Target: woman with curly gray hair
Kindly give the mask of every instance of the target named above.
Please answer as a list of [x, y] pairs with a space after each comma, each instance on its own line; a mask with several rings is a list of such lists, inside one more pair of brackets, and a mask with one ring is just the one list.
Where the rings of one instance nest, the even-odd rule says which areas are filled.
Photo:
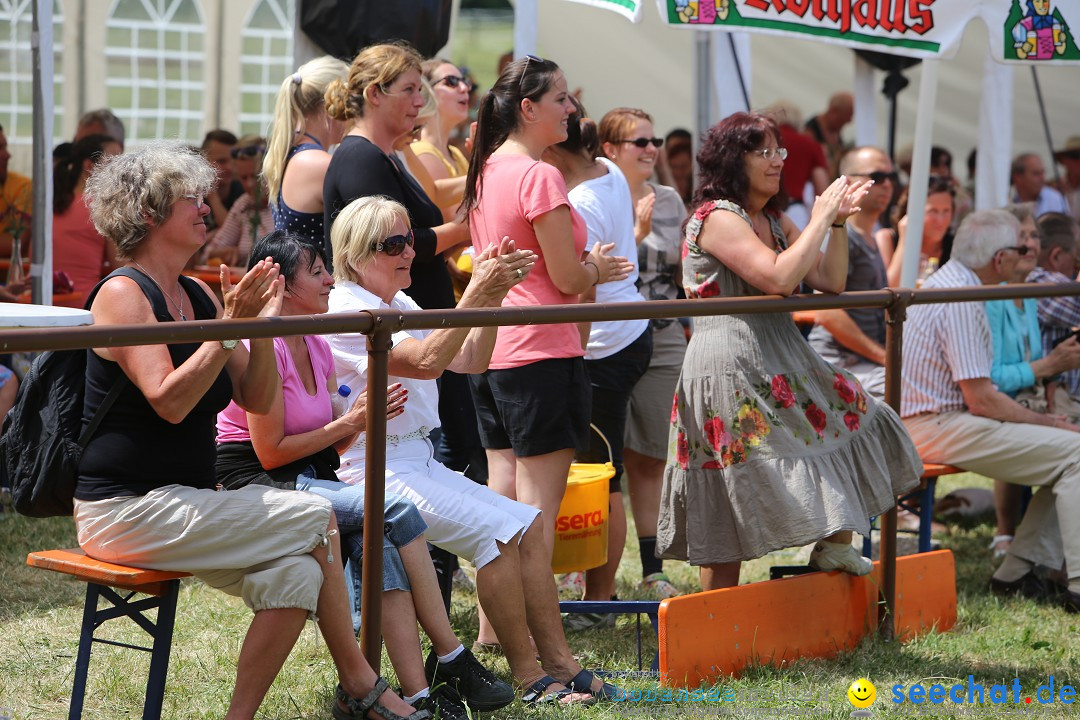
[[[75, 494], [74, 516], [80, 545], [89, 557], [141, 567], [192, 573], [211, 586], [241, 597], [255, 614], [240, 652], [236, 684], [226, 719], [252, 719], [309, 616], [316, 616], [341, 679], [332, 713], [335, 718], [363, 718], [373, 706], [387, 718], [425, 719], [390, 691], [364, 659], [355, 640], [345, 591], [337, 524], [329, 502], [317, 496], [253, 485], [230, 493], [215, 492], [215, 420], [231, 399], [250, 413], [266, 414], [280, 388], [272, 339], [256, 339], [248, 350], [236, 340], [93, 349], [87, 353], [85, 419], [94, 417], [108, 393], [115, 398], [83, 452]], [[115, 243], [123, 266], [100, 282], [88, 299], [96, 324], [114, 325], [279, 315], [284, 289], [279, 266], [268, 259], [257, 263], [234, 287], [222, 265], [223, 308], [204, 283], [180, 276], [185, 263], [205, 242], [206, 194], [212, 190], [216, 175], [207, 161], [191, 149], [158, 143], [102, 163], [85, 185], [91, 216], [98, 232]]]

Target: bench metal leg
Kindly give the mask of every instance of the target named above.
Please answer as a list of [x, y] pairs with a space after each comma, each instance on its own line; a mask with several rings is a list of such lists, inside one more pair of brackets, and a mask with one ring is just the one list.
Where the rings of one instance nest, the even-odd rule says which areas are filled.
[[[167, 583], [165, 594], [132, 601], [135, 591], [123, 597], [110, 587], [90, 582], [88, 584], [68, 720], [81, 720], [91, 651], [95, 642], [149, 652], [151, 656], [142, 720], [160, 720], [163, 702], [180, 580], [172, 580]], [[152, 638], [152, 648], [95, 638], [93, 633], [105, 622], [120, 617], [127, 617], [144, 629]], [[155, 623], [148, 619], [142, 612], [156, 608], [158, 613]], [[108, 600], [112, 607], [98, 608], [100, 598]]]
[[88, 583], [78, 649], [72, 693], [68, 716], [69, 720], [81, 720], [87, 679], [87, 675], [95, 627], [100, 586], [94, 583]]

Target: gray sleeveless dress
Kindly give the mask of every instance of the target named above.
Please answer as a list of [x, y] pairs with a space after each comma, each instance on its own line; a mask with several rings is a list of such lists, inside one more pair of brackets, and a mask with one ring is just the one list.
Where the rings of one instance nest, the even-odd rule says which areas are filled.
[[[894, 506], [896, 496], [917, 487], [923, 466], [901, 421], [891, 408], [868, 395], [853, 376], [828, 364], [809, 347], [788, 313], [697, 317], [671, 411], [671, 425], [657, 536], [657, 555], [701, 565], [754, 559], [777, 549], [807, 544], [845, 529], [868, 534], [868, 519]], [[748, 296], [764, 294], [696, 245], [703, 221], [715, 210], [736, 213], [750, 224], [750, 217], [736, 204], [721, 200], [705, 203], [688, 222], [683, 253], [684, 283], [689, 297]], [[779, 252], [787, 247], [778, 219], [769, 219]]]

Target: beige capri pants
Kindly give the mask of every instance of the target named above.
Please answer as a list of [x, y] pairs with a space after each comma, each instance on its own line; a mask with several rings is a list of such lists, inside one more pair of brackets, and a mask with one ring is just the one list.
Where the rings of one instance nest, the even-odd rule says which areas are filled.
[[235, 491], [221, 492], [171, 484], [138, 497], [123, 497], [97, 501], [75, 501], [74, 515], [79, 544], [88, 556], [104, 561], [150, 569], [191, 573], [210, 586], [240, 598], [253, 610], [299, 608], [314, 615], [324, 574], [317, 560], [309, 554], [316, 547], [327, 543], [331, 502], [314, 494], [253, 485]]

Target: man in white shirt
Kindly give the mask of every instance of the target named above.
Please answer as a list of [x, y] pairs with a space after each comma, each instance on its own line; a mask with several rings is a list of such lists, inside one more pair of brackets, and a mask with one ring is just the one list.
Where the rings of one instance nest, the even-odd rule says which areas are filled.
[[[903, 349], [903, 391], [901, 415], [924, 461], [950, 464], [1000, 480], [1042, 489], [1036, 491], [1005, 559], [991, 581], [991, 590], [1000, 594], [1021, 594], [1049, 599], [1057, 592], [1036, 574], [1036, 566], [1056, 571], [1065, 562], [1069, 584], [1062, 601], [1069, 612], [1080, 612], [1080, 441], [1080, 428], [1056, 416], [1030, 411], [997, 389], [990, 380], [993, 345], [983, 302], [918, 305], [910, 308]], [[950, 288], [978, 285], [995, 285], [1007, 279], [1021, 256], [1030, 249], [1017, 245], [1018, 221], [1008, 212], [993, 210], [973, 213], [964, 220], [957, 232], [950, 261], [926, 281], [923, 288]]]
[[1042, 158], [1032, 153], [1023, 153], [1014, 159], [1011, 166], [1011, 179], [1014, 189], [1013, 203], [1031, 203], [1036, 218], [1048, 212], [1069, 213], [1069, 207], [1063, 195], [1045, 183], [1045, 170]]

